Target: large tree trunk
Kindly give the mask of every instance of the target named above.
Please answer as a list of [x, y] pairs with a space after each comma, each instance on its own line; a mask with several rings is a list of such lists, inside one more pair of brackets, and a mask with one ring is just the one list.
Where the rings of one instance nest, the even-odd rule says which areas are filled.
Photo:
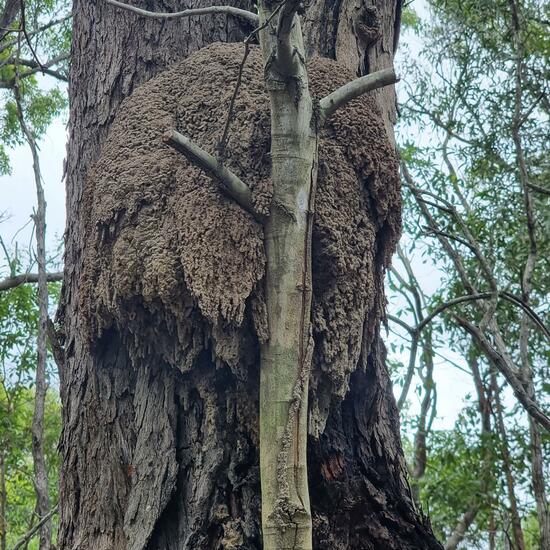
[[[160, 549], [261, 548], [258, 431], [259, 346], [254, 332], [247, 321], [238, 331], [243, 354], [240, 377], [217, 357], [203, 318], [179, 330], [191, 332], [194, 346], [204, 347], [193, 355], [193, 368], [182, 372], [171, 367], [165, 358], [145, 353], [138, 359], [126, 333], [112, 326], [95, 341], [89, 342], [81, 323], [82, 293], [87, 284], [83, 254], [90, 235], [87, 223], [93, 180], [85, 177], [97, 157], [121, 102], [140, 85], [172, 64], [213, 41], [238, 42], [251, 30], [249, 24], [219, 15], [160, 23], [117, 10], [101, 1], [75, 0], [70, 92], [71, 112], [67, 167], [67, 226], [65, 283], [59, 317], [65, 349], [65, 359], [61, 374], [63, 409], [60, 548], [73, 549]], [[362, 311], [363, 334], [347, 391], [325, 378], [317, 357], [310, 401], [325, 413], [321, 422], [310, 421], [308, 462], [315, 549], [440, 549], [428, 525], [414, 507], [408, 486], [399, 433], [399, 419], [385, 362], [385, 350], [378, 333], [384, 305], [383, 274], [392, 240], [391, 228], [377, 219], [377, 209], [369, 213], [377, 230], [373, 249], [367, 252], [374, 262], [373, 291]], [[361, 1], [333, 2], [314, 1], [307, 11], [304, 29], [308, 54], [336, 58], [359, 74], [391, 65], [395, 43], [396, 5], [378, 0], [377, 5], [365, 7]], [[132, 329], [141, 339], [141, 348], [162, 346], [165, 338], [138, 313]], [[377, 91], [377, 101], [391, 136], [395, 98], [392, 90]], [[332, 273], [316, 273], [314, 227], [313, 300], [321, 301]], [[146, 8], [163, 11], [180, 3], [151, 0]], [[195, 0], [188, 7], [204, 6], [210, 2]], [[235, 2], [240, 7], [251, 8], [253, 3]]]

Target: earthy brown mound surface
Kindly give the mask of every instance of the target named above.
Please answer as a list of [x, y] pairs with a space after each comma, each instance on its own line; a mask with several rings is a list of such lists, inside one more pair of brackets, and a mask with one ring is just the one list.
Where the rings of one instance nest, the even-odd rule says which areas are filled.
[[[210, 348], [218, 362], [227, 364], [238, 377], [247, 376], [244, 366], [255, 360], [256, 338], [266, 335], [262, 284], [265, 268], [262, 228], [241, 208], [221, 194], [216, 183], [162, 142], [161, 135], [174, 127], [213, 155], [220, 139], [244, 46], [214, 43], [145, 84], [123, 102], [98, 161], [88, 176], [86, 204], [89, 218], [81, 308], [83, 323], [92, 344], [112, 324], [132, 343], [134, 357], [155, 354], [184, 373], [192, 368], [201, 350]], [[322, 431], [331, 400], [343, 396], [360, 354], [365, 318], [368, 329], [374, 327], [382, 314], [382, 304], [375, 301], [382, 274], [374, 269], [376, 257], [388, 261], [399, 232], [399, 187], [396, 159], [373, 98], [366, 96], [338, 112], [324, 129], [320, 143], [320, 163], [313, 242], [315, 359], [311, 382], [317, 396], [312, 403], [311, 432]], [[247, 60], [229, 139], [227, 165], [254, 189], [256, 204], [267, 205], [270, 193], [269, 124], [269, 101], [263, 85], [263, 68], [259, 50], [255, 48]], [[320, 98], [354, 77], [348, 70], [327, 59], [315, 59], [309, 63], [310, 85], [313, 95]], [[155, 342], [155, 349], [145, 349], [141, 342]]]

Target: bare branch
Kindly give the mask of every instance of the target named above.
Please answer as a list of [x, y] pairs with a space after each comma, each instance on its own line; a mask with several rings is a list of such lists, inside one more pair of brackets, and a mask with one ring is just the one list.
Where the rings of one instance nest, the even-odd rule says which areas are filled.
[[245, 19], [256, 25], [260, 21], [257, 15], [249, 11], [229, 6], [214, 6], [202, 8], [189, 9], [177, 12], [166, 13], [160, 12], [153, 12], [123, 3], [116, 0], [104, 0], [109, 4], [145, 17], [157, 19], [175, 19], [196, 16], [216, 14], [226, 14]]
[[[22, 65], [27, 66], [32, 68], [27, 71], [19, 73], [18, 78], [21, 80], [39, 72], [41, 72], [62, 81], [67, 82], [68, 78], [63, 74], [58, 71], [49, 68], [61, 62], [69, 59], [70, 55], [68, 54], [62, 54], [40, 65], [34, 61], [29, 60], [25, 60], [15, 57], [7, 62], [17, 66]], [[15, 85], [15, 77], [10, 80], [4, 81], [0, 81], [0, 89], [12, 89]]]
[[440, 205], [435, 202], [433, 202], [422, 197], [421, 197], [417, 200], [419, 200], [425, 204], [432, 206], [440, 210], [449, 214], [453, 214], [453, 210], [445, 206]]
[[[46, 204], [39, 161], [38, 148], [32, 133], [25, 120], [21, 102], [19, 72], [19, 65], [15, 65], [15, 79], [14, 94], [20, 128], [29, 146], [32, 155], [37, 199], [37, 207], [36, 212], [33, 216], [36, 232], [36, 255], [38, 266], [38, 305], [39, 313], [37, 343], [37, 358], [35, 380], [35, 393], [33, 417], [31, 426], [33, 463], [35, 476], [34, 483], [36, 495], [36, 510], [41, 518], [48, 515], [51, 509], [48, 487], [48, 474], [44, 451], [44, 421], [46, 397], [48, 386], [46, 373], [47, 345], [48, 294], [46, 264]], [[44, 550], [50, 550], [52, 526], [51, 521], [46, 521], [40, 529], [40, 548]], [[21, 6], [22, 19], [24, 28], [24, 5], [22, 1]], [[21, 47], [19, 43], [18, 48], [18, 57]]]
[[263, 216], [256, 212], [253, 206], [251, 192], [248, 186], [237, 176], [222, 164], [214, 157], [195, 144], [189, 139], [176, 131], [169, 131], [163, 137], [164, 142], [181, 153], [191, 162], [222, 183], [222, 187], [223, 191], [236, 201], [242, 207], [259, 221], [263, 221]]
[[[490, 299], [494, 296], [491, 292], [477, 294], [459, 297], [451, 300], [439, 306], [427, 316], [422, 319], [414, 328], [410, 326], [397, 317], [389, 315], [387, 319], [403, 327], [411, 336], [411, 347], [409, 359], [409, 364], [406, 373], [402, 391], [398, 400], [398, 410], [400, 410], [405, 402], [408, 394], [414, 373], [417, 352], [420, 334], [423, 330], [434, 318], [448, 309], [461, 303], [486, 299]], [[536, 313], [526, 306], [530, 313], [537, 318], [544, 333], [550, 338], [550, 334]], [[517, 305], [523, 306], [520, 300], [515, 297], [502, 293], [502, 297]]]
[[406, 400], [410, 387], [414, 373], [415, 368], [419, 337], [417, 332], [414, 333], [412, 333], [412, 338], [411, 349], [409, 359], [409, 363], [403, 386], [402, 391], [398, 400], [397, 405], [399, 412], [402, 408]]
[[550, 433], [550, 418], [546, 415], [535, 401], [528, 395], [522, 382], [518, 376], [518, 371], [510, 361], [508, 357], [493, 346], [480, 329], [472, 323], [457, 315], [452, 315], [458, 324], [468, 332], [474, 339], [478, 345], [484, 352], [487, 357], [503, 376], [511, 387], [516, 397], [529, 415], [537, 422]]
[[512, 526], [518, 549], [523, 549], [525, 547], [521, 525], [521, 521], [519, 517], [515, 483], [512, 468], [512, 460], [508, 443], [509, 439], [504, 421], [504, 412], [502, 402], [500, 396], [500, 389], [497, 378], [496, 370], [492, 369], [490, 373], [490, 385], [494, 402], [491, 408], [494, 419], [494, 424], [497, 431], [498, 439], [498, 445], [500, 448], [500, 453], [507, 486], [508, 497], [510, 504], [510, 511], [512, 518]]
[[[33, 60], [24, 59], [16, 57], [8, 59], [7, 63], [15, 65], [21, 65], [35, 70], [32, 72], [41, 72], [49, 75], [66, 82], [68, 81], [67, 77], [59, 72], [49, 68], [70, 58], [68, 54], [63, 54], [51, 59], [45, 63], [38, 63], [37, 61]], [[30, 74], [28, 73], [21, 73], [20, 77], [28, 76]]]
[[395, 84], [399, 79], [396, 75], [393, 68], [378, 71], [356, 79], [342, 86], [324, 98], [320, 100], [321, 120], [325, 120], [333, 114], [336, 110], [345, 105], [350, 101], [368, 92], [388, 85]]
[[550, 189], [547, 189], [543, 187], [532, 183], [533, 182], [528, 182], [527, 185], [529, 188], [538, 193], [548, 196], [550, 196]]
[[[446, 243], [448, 239], [455, 240], [464, 244], [474, 253], [480, 264], [493, 291], [497, 290], [497, 284], [488, 261], [483, 253], [479, 244], [460, 214], [453, 204], [448, 201], [429, 192], [415, 186], [411, 176], [405, 164], [401, 162], [405, 184], [412, 192], [425, 218], [428, 222], [430, 229], [437, 235], [442, 245], [446, 250], [460, 272], [452, 253], [447, 248]], [[425, 207], [425, 203], [431, 205], [452, 215], [467, 239], [467, 243], [456, 237], [452, 237], [438, 230], [433, 218]], [[423, 195], [431, 196], [442, 203], [445, 207], [430, 202], [423, 198]], [[473, 291], [473, 286], [471, 289], [466, 287], [469, 291]]]
[[12, 549], [13, 550], [18, 550], [28, 544], [37, 531], [47, 522], [58, 512], [58, 505], [54, 506], [50, 512], [45, 516], [20, 539], [16, 543]]
[[[482, 300], [491, 299], [495, 294], [491, 292], [484, 292], [455, 298], [439, 306], [420, 322], [416, 327], [410, 330], [417, 332], [421, 332], [435, 317], [443, 312], [447, 309], [461, 303]], [[550, 340], [550, 329], [548, 329], [540, 317], [529, 305], [524, 303], [521, 299], [507, 292], [496, 292], [497, 296], [517, 306], [521, 307], [546, 337]]]
[[[32, 31], [27, 32], [27, 36], [30, 38], [35, 36], [52, 27], [63, 23], [68, 20], [72, 18], [72, 13], [61, 18], [53, 20], [43, 26], [39, 27]], [[0, 46], [0, 53], [18, 44], [18, 39], [13, 39], [15, 40], [8, 41], [1, 45]]]
[[399, 318], [399, 317], [391, 315], [387, 315], [388, 320], [397, 324], [407, 331], [411, 335], [416, 333], [416, 327], [412, 327], [410, 326]]
[[[423, 229], [427, 235], [433, 234], [437, 237], [441, 236], [446, 238], [446, 239], [458, 242], [472, 251], [475, 252], [475, 247], [471, 245], [468, 241], [457, 236], [458, 235], [453, 235], [447, 232], [428, 226], [424, 226]], [[422, 200], [423, 203], [427, 203], [427, 201]]]
[[[10, 277], [0, 280], [0, 291], [12, 289], [26, 283], [37, 283], [39, 275], [36, 273], [25, 273]], [[47, 273], [46, 278], [47, 282], [55, 282], [63, 280], [63, 272], [54, 272], [52, 273]]]
[[479, 504], [475, 503], [468, 509], [464, 512], [460, 520], [450, 536], [445, 543], [444, 550], [455, 550], [464, 538], [469, 528], [475, 519], [479, 509]]
[[[448, 239], [442, 235], [438, 235], [438, 239], [452, 261], [460, 277], [461, 282], [467, 291], [471, 294], [476, 294], [477, 290], [470, 279], [460, 256], [451, 245]], [[418, 188], [414, 184], [413, 178], [404, 162], [402, 162], [401, 167], [405, 185], [410, 189], [414, 196], [420, 209], [430, 228], [437, 229], [437, 225], [435, 220], [426, 206], [422, 201], [418, 200], [424, 193]]]

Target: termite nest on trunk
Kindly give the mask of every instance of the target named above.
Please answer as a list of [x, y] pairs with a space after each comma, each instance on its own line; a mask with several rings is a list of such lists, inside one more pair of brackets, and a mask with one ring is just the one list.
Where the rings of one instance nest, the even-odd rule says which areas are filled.
[[[189, 372], [202, 351], [209, 348], [217, 365], [227, 365], [241, 380], [258, 359], [258, 340], [267, 337], [267, 326], [263, 293], [265, 262], [262, 226], [222, 193], [218, 184], [161, 141], [165, 132], [174, 128], [214, 155], [222, 134], [244, 49], [243, 44], [214, 44], [196, 53], [140, 87], [122, 103], [99, 158], [88, 174], [86, 189], [87, 232], [80, 308], [82, 323], [92, 347], [106, 330], [114, 326], [124, 337], [135, 360], [155, 355], [183, 373]], [[350, 373], [356, 369], [364, 333], [372, 339], [383, 312], [383, 268], [388, 264], [400, 231], [400, 191], [395, 150], [386, 132], [373, 95], [366, 95], [336, 112], [321, 132], [319, 142], [319, 171], [312, 245], [314, 295], [312, 316], [315, 347], [311, 380], [310, 433], [321, 434], [332, 401], [346, 395]], [[270, 112], [260, 51], [254, 46], [246, 62], [236, 103], [224, 163], [252, 188], [256, 207], [266, 212], [270, 202]], [[330, 60], [317, 58], [308, 63], [311, 95], [321, 98], [355, 77], [349, 70]]]

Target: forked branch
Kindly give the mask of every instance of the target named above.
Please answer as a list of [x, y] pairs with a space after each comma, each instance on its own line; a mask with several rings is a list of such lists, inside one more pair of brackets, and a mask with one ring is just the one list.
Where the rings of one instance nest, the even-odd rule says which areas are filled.
[[338, 109], [344, 106], [352, 100], [368, 92], [388, 85], [395, 84], [399, 80], [393, 68], [387, 68], [356, 79], [340, 87], [320, 101], [320, 108], [321, 120], [324, 121], [334, 113]]
[[477, 326], [465, 319], [455, 314], [454, 318], [460, 326], [470, 333], [477, 344], [485, 353], [489, 360], [504, 377], [513, 390], [516, 397], [530, 416], [550, 433], [550, 419], [540, 407], [536, 401], [528, 394], [518, 372], [507, 355], [502, 353], [491, 343]]
[[260, 20], [257, 15], [249, 11], [229, 6], [212, 6], [203, 8], [187, 9], [182, 11], [165, 13], [163, 12], [154, 12], [133, 6], [114, 0], [104, 0], [108, 3], [119, 8], [132, 12], [145, 17], [159, 19], [176, 19], [194, 16], [218, 14], [224, 14], [242, 18], [247, 20], [256, 26]]
[[195, 144], [188, 138], [176, 131], [169, 131], [163, 137], [164, 142], [182, 154], [192, 163], [197, 166], [210, 175], [221, 182], [223, 191], [237, 202], [242, 207], [259, 221], [263, 222], [263, 216], [255, 211], [252, 200], [252, 194], [250, 188], [237, 176], [215, 158]]
[[295, 57], [297, 53], [292, 43], [291, 36], [295, 16], [302, 5], [301, 0], [286, 0], [280, 5], [282, 8], [279, 16], [277, 28], [277, 68], [286, 76], [295, 75], [296, 72]]

